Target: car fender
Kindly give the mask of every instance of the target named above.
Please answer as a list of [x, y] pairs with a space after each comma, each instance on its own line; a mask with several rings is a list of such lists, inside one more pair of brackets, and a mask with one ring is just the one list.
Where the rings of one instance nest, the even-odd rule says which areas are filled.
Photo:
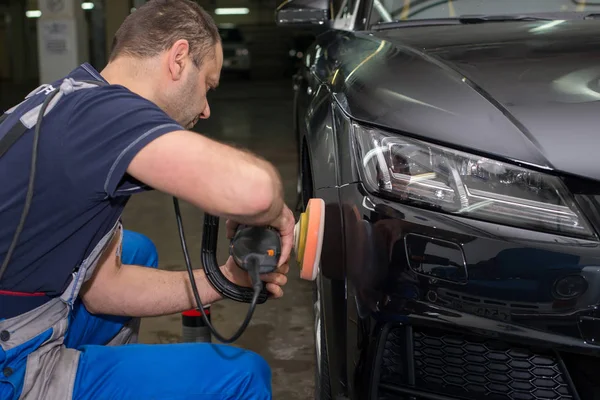
[[321, 286], [321, 308], [325, 330], [331, 390], [333, 395], [346, 393], [347, 379], [345, 327], [346, 323], [346, 285], [345, 281], [342, 219], [340, 206], [338, 178], [338, 158], [331, 96], [326, 86], [320, 83], [309, 102], [304, 121], [304, 135], [301, 135], [300, 156], [307, 159], [300, 162], [304, 184], [310, 186], [311, 190], [307, 191], [308, 196], [324, 199], [326, 206], [324, 236], [320, 262]]
[[338, 168], [337, 145], [333, 123], [332, 106], [332, 102], [330, 93], [327, 87], [323, 84], [319, 84], [315, 89], [309, 89], [313, 86], [308, 86], [309, 97], [308, 106], [304, 119], [306, 136], [305, 138], [310, 157], [312, 168], [316, 173], [313, 176], [314, 189], [318, 189], [338, 186]]

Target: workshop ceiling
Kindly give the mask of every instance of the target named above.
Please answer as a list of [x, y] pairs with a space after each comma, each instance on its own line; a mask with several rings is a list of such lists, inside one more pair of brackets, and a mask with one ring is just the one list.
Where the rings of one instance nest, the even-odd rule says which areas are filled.
[[[206, 8], [216, 7], [217, 5], [221, 7], [227, 7], [244, 6], [264, 8], [275, 8], [276, 1], [272, 0], [195, 0]], [[38, 0], [27, 0], [27, 9], [38, 9]], [[19, 1], [17, 0], [0, 0], [0, 6], [7, 6], [12, 1]], [[85, 2], [85, 0], [80, 0], [81, 2]]]

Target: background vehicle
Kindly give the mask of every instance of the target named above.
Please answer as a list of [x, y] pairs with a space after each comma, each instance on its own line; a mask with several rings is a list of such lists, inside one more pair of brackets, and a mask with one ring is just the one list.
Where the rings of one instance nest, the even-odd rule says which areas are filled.
[[240, 74], [244, 78], [251, 78], [251, 58], [247, 42], [245, 39], [243, 34], [239, 28], [231, 24], [221, 24], [219, 27], [219, 32], [222, 39], [223, 51], [223, 66], [222, 70], [226, 73], [231, 72]]
[[566, 0], [462, 0], [458, 1], [350, 0], [331, 4], [327, 1], [297, 0], [279, 6], [277, 20], [280, 26], [313, 26], [320, 32], [294, 78], [295, 102], [294, 111], [299, 153], [298, 202], [300, 210], [311, 196], [326, 199], [327, 217], [320, 275], [315, 286], [315, 324], [317, 368], [317, 398], [393, 399], [600, 399], [600, 385], [595, 371], [600, 370], [600, 165], [596, 154], [600, 144], [600, 86], [599, 5]]

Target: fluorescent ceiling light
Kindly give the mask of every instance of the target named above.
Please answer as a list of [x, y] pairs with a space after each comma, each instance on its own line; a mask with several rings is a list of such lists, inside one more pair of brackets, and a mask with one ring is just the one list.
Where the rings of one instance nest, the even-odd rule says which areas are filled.
[[29, 18], [37, 18], [41, 17], [42, 13], [40, 10], [30, 10], [26, 11], [26, 17]]
[[[26, 17], [29, 18], [38, 18], [42, 16], [42, 14], [41, 10], [30, 10], [26, 11]], [[84, 2], [80, 5], [83, 10], [90, 10], [94, 9], [94, 5], [95, 6], [93, 2]]]
[[215, 14], [220, 15], [244, 15], [249, 13], [249, 9], [247, 8], [218, 8], [215, 10]]

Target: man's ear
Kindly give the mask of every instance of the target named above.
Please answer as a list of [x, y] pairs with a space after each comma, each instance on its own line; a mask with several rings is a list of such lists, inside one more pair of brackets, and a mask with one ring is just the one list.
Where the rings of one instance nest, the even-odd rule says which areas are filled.
[[168, 53], [168, 69], [172, 79], [176, 81], [182, 79], [184, 72], [185, 68], [188, 67], [190, 61], [191, 61], [189, 53], [189, 45], [188, 41], [184, 39], [180, 39], [173, 44]]

